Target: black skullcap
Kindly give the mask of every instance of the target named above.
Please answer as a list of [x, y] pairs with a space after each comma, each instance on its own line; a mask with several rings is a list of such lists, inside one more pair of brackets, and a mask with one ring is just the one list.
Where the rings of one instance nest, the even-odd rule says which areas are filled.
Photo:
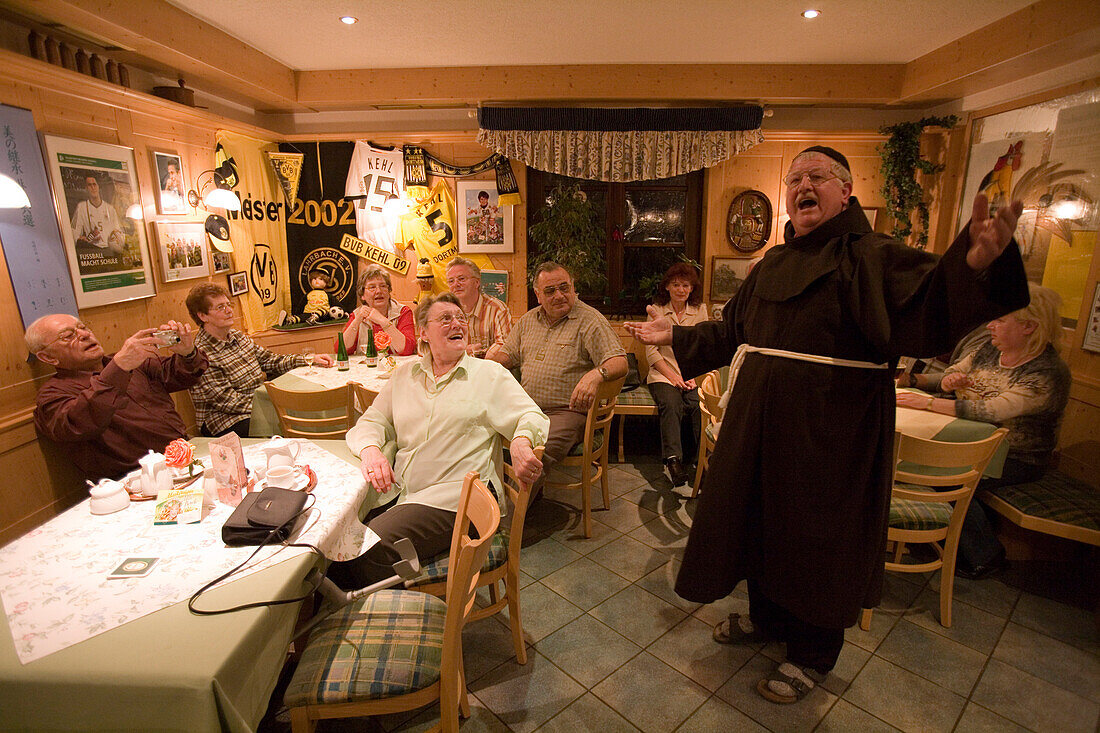
[[848, 161], [845, 156], [838, 151], [830, 147], [820, 145], [816, 145], [807, 148], [800, 152], [799, 155], [806, 153], [815, 152], [822, 154], [834, 160], [850, 172], [850, 167]]

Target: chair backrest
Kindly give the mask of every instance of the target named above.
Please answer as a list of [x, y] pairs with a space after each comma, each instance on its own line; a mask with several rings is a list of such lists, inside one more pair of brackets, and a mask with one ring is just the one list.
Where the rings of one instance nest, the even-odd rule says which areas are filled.
[[277, 387], [270, 381], [266, 381], [265, 387], [278, 416], [282, 433], [285, 437], [301, 437], [313, 439], [339, 439], [344, 437], [355, 421], [352, 391], [347, 385], [320, 391], [289, 391]]
[[719, 405], [723, 389], [719, 370], [714, 370], [705, 374], [699, 383], [700, 408], [704, 419], [704, 425], [721, 422], [724, 410]]
[[[625, 376], [612, 381], [601, 382], [587, 414], [586, 426], [583, 441], [585, 462], [593, 462], [599, 460], [608, 452], [610, 444], [610, 429], [618, 396], [625, 380]], [[603, 432], [598, 447], [595, 447], [594, 435], [598, 432]]]
[[362, 384], [353, 381], [348, 383], [348, 387], [352, 392], [351, 399], [353, 400], [352, 413], [356, 419], [366, 411], [377, 397], [377, 393], [368, 389]]
[[[501, 518], [500, 507], [496, 497], [480, 479], [477, 471], [471, 471], [465, 476], [456, 516], [449, 556], [446, 595], [448, 609], [444, 632], [445, 644], [449, 634], [459, 634], [474, 605], [477, 582], [490, 549], [493, 536], [499, 528]], [[470, 539], [469, 529], [471, 525], [476, 529], [478, 539]]]
[[[989, 437], [980, 441], [958, 443], [920, 438], [895, 432], [896, 448], [894, 496], [925, 501], [955, 501], [965, 496], [967, 503], [992, 456], [1009, 431], [1005, 428], [999, 428]], [[955, 490], [929, 493], [909, 490], [898, 486], [898, 482], [931, 487], [961, 487]]]
[[[524, 523], [531, 496], [532, 485], [522, 481], [517, 477], [511, 464], [504, 463], [505, 483], [504, 490], [512, 506], [512, 515], [509, 521], [509, 531], [508, 554], [509, 559], [518, 557], [521, 549]], [[534, 450], [535, 456], [541, 461], [545, 449], [540, 447]]]

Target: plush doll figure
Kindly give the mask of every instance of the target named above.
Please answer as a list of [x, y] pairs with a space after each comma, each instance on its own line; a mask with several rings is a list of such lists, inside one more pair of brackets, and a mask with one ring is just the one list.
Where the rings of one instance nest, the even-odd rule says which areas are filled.
[[347, 314], [338, 306], [330, 307], [327, 289], [331, 283], [331, 277], [325, 272], [321, 270], [311, 270], [308, 274], [308, 281], [311, 289], [306, 295], [306, 303], [301, 316], [287, 315], [285, 311], [280, 311], [278, 325], [291, 325], [304, 322], [311, 324], [316, 324], [323, 320], [344, 318]]
[[431, 293], [434, 285], [434, 276], [430, 262], [427, 258], [420, 258], [417, 266], [416, 277], [419, 289], [419, 292], [413, 302], [418, 303], [420, 299]]

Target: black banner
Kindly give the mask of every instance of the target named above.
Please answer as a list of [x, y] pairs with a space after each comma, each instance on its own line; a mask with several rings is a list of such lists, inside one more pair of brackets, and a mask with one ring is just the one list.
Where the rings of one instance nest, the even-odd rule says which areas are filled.
[[329, 275], [328, 292], [330, 306], [338, 305], [349, 312], [355, 308], [356, 256], [340, 249], [340, 241], [346, 233], [356, 237], [354, 203], [344, 199], [345, 184], [354, 146], [353, 142], [315, 142], [281, 143], [280, 152], [304, 154], [297, 198], [287, 217], [286, 232], [292, 312], [300, 316], [306, 304], [306, 293], [312, 289], [308, 281], [308, 273], [317, 269]]

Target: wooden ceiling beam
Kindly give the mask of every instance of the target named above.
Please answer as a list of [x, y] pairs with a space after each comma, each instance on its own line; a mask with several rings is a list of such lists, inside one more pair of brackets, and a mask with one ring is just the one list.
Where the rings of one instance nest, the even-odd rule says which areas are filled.
[[562, 104], [575, 103], [690, 102], [761, 101], [792, 104], [877, 105], [894, 101], [899, 93], [904, 67], [900, 65], [699, 64], [683, 65], [670, 64], [576, 65], [439, 67], [306, 71], [297, 72], [298, 102], [314, 109], [351, 109], [373, 106], [457, 105], [487, 103], [519, 103]]
[[904, 77], [897, 104], [925, 103], [958, 98], [990, 89], [1100, 53], [1100, 5], [1094, 0], [1042, 0], [1010, 14], [906, 64]]
[[28, 18], [46, 23], [55, 23], [74, 32], [104, 39], [131, 52], [135, 58], [149, 59], [159, 70], [191, 80], [203, 80], [201, 87], [221, 92], [227, 99], [250, 102], [261, 110], [299, 111], [303, 109], [297, 102], [293, 70], [215, 27], [162, 0], [5, 0], [6, 6]]

